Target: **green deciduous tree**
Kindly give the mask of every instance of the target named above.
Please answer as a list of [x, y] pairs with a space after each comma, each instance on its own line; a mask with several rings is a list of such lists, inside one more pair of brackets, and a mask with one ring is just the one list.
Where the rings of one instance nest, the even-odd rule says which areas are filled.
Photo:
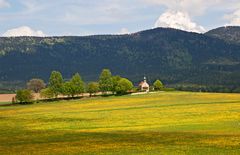
[[118, 84], [118, 82], [123, 78], [119, 76], [112, 76], [112, 80], [113, 84], [112, 91], [114, 93], [116, 93], [116, 89]]
[[63, 85], [62, 92], [63, 95], [69, 96], [67, 97], [73, 96], [71, 95], [74, 90], [72, 89], [74, 89], [72, 84], [68, 81], [69, 82], [65, 82]]
[[154, 85], [154, 90], [158, 91], [164, 88], [164, 87], [163, 83], [159, 80], [156, 80], [153, 85]]
[[76, 95], [79, 94], [84, 93], [85, 89], [84, 91], [84, 83], [79, 73], [75, 73], [77, 74], [73, 75], [72, 80], [71, 78], [70, 82], [73, 86], [73, 90], [72, 95]]
[[32, 102], [32, 101], [34, 97], [32, 94], [33, 93], [29, 90], [26, 89], [22, 90], [18, 90], [16, 94], [16, 100], [20, 102], [21, 104], [24, 103], [28, 103]]
[[63, 89], [63, 94], [66, 95], [73, 97], [76, 95], [83, 93], [84, 93], [84, 83], [81, 78], [81, 77], [77, 72], [71, 79], [71, 80], [65, 83], [64, 82]]
[[127, 92], [132, 90], [133, 89], [133, 85], [132, 82], [125, 78], [121, 78], [118, 82], [116, 88], [117, 95], [118, 94], [126, 94]]
[[99, 92], [100, 88], [99, 89], [99, 84], [96, 82], [90, 82], [89, 84], [88, 82], [87, 91], [90, 95], [91, 97], [92, 95], [93, 94], [94, 94], [98, 92]]
[[99, 86], [101, 91], [103, 92], [112, 91], [113, 87], [113, 84], [112, 75], [109, 69], [104, 69], [101, 74], [99, 78]]
[[32, 79], [27, 83], [27, 87], [30, 91], [31, 90], [36, 93], [39, 93], [40, 91], [40, 90], [44, 89], [46, 85], [42, 79]]
[[62, 75], [61, 73], [57, 71], [53, 71], [51, 74], [49, 81], [49, 87], [53, 92], [55, 97], [56, 97], [60, 94], [62, 93], [63, 89], [63, 80]]
[[55, 94], [54, 93], [52, 90], [53, 89], [47, 88], [43, 89], [40, 91], [40, 97], [43, 98], [49, 99], [53, 98]]

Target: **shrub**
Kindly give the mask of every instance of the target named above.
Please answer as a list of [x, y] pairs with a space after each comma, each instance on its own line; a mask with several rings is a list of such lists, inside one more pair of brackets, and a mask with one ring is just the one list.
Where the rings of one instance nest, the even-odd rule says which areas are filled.
[[16, 96], [16, 100], [20, 102], [21, 104], [26, 103], [31, 103], [33, 100], [34, 96], [33, 96], [31, 91], [26, 89], [22, 90], [18, 90]]

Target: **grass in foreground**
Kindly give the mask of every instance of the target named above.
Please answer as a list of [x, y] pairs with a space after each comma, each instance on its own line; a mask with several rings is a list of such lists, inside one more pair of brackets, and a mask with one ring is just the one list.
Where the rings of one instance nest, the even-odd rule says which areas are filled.
[[0, 105], [6, 105], [13, 104], [11, 102], [0, 102]]
[[204, 154], [240, 154], [240, 95], [236, 94], [218, 94], [174, 92], [172, 93], [161, 93], [145, 95], [88, 99], [73, 101], [64, 101], [23, 106], [9, 107], [0, 107], [0, 154]]

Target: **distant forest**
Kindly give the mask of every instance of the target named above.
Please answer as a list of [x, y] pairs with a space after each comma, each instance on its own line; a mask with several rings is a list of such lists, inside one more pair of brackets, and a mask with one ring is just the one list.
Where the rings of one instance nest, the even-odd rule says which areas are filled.
[[149, 83], [153, 83], [157, 79], [161, 79], [167, 86], [176, 88], [180, 90], [224, 92], [240, 92], [240, 44], [237, 36], [240, 32], [239, 27], [229, 27], [227, 28], [220, 28], [209, 32], [205, 34], [200, 34], [165, 28], [159, 28], [140, 32], [128, 35], [107, 35], [79, 37], [49, 37], [45, 38], [33, 37], [24, 37], [0, 38], [0, 92], [6, 92], [13, 91], [19, 87], [24, 87], [23, 83], [32, 78], [39, 78], [44, 79], [46, 83], [52, 70], [56, 70], [61, 72], [64, 77], [70, 78], [73, 73], [79, 72], [85, 81], [95, 81], [102, 69], [109, 68], [113, 73], [127, 78], [134, 82], [135, 85], [142, 80], [143, 76], [147, 76]]

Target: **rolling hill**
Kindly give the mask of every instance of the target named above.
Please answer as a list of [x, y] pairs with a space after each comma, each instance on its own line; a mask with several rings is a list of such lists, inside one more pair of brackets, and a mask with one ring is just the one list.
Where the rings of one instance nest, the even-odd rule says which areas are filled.
[[212, 30], [206, 33], [206, 35], [221, 39], [226, 41], [230, 43], [235, 43], [240, 44], [240, 27], [238, 26], [230, 26], [228, 27], [222, 27], [215, 29]]
[[[240, 44], [226, 40], [225, 36], [220, 37], [223, 31], [211, 31], [205, 34], [200, 34], [165, 28], [158, 28], [127, 35], [107, 35], [76, 37], [47, 37], [43, 38], [35, 37], [28, 37], [0, 38], [0, 81], [25, 81], [34, 77], [38, 77], [47, 80], [52, 70], [60, 70], [65, 78], [70, 78], [73, 73], [78, 72], [82, 75], [85, 81], [97, 80], [99, 74], [103, 68], [108, 68], [112, 70], [113, 74], [117, 74], [129, 78], [136, 83], [140, 81], [145, 74], [151, 83], [155, 79], [159, 78], [168, 85], [176, 87], [189, 86], [204, 89], [211, 87], [221, 88], [223, 91], [227, 89], [234, 90], [240, 86]], [[232, 31], [225, 31], [226, 34]], [[240, 30], [236, 30], [239, 34]]]

